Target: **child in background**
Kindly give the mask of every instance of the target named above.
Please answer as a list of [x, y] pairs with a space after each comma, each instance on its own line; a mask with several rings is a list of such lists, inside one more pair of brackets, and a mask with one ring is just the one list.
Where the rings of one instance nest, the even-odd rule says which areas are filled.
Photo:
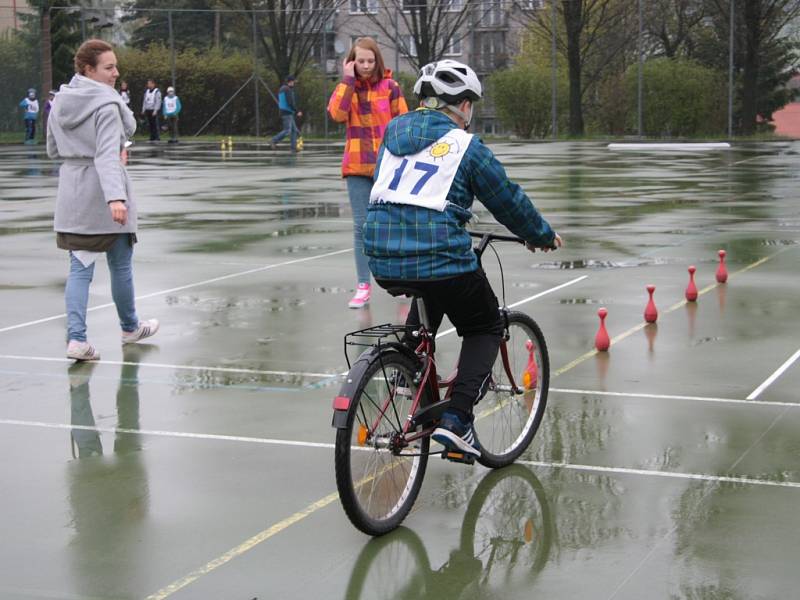
[[163, 114], [167, 122], [170, 134], [170, 139], [168, 143], [178, 143], [178, 118], [182, 107], [180, 99], [175, 93], [174, 87], [170, 86], [167, 89], [167, 95], [163, 100]]
[[26, 133], [24, 143], [27, 144], [35, 144], [36, 121], [38, 117], [39, 107], [39, 103], [36, 97], [36, 90], [30, 87], [27, 97], [22, 100], [18, 105], [25, 111], [24, 120]]

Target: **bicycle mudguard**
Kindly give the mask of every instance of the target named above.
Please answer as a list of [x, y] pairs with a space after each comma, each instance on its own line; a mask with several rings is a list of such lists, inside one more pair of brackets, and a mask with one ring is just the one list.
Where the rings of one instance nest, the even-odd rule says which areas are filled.
[[357, 358], [347, 375], [345, 381], [342, 385], [338, 394], [334, 399], [333, 404], [334, 411], [332, 421], [332, 428], [343, 429], [346, 425], [350, 402], [357, 391], [357, 387], [365, 372], [380, 355], [399, 351], [410, 356], [417, 357], [412, 350], [400, 343], [392, 342], [368, 348]]

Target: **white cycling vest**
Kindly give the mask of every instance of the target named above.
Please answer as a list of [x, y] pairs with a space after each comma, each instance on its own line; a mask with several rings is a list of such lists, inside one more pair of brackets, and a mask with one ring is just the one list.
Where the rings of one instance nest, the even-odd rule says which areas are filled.
[[370, 203], [391, 203], [413, 205], [443, 212], [447, 204], [446, 198], [455, 177], [458, 168], [473, 136], [460, 129], [452, 129], [427, 148], [413, 155], [395, 156], [385, 148], [382, 155], [379, 171], [370, 195]]

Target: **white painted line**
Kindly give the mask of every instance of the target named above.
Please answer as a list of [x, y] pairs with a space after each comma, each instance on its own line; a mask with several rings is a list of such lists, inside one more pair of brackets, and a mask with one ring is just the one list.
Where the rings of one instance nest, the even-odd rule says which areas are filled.
[[753, 391], [747, 398], [749, 400], [757, 398], [762, 392], [785, 372], [800, 356], [800, 349], [799, 349], [786, 361], [766, 380]]
[[726, 142], [713, 143], [709, 142], [705, 143], [610, 143], [607, 147], [611, 150], [699, 150], [726, 149], [730, 148], [730, 144]]
[[[541, 292], [512, 304], [507, 307], [510, 308], [514, 308], [538, 298], [556, 291], [579, 282], [587, 278], [589, 275], [583, 275], [567, 282]], [[453, 327], [437, 334], [436, 340], [457, 330]]]
[[0, 425], [22, 426], [66, 430], [79, 429], [77, 430], [94, 431], [104, 433], [119, 433], [181, 438], [250, 443], [286, 446], [334, 449], [334, 443], [322, 443], [239, 436], [156, 430], [152, 430], [105, 427], [46, 422], [5, 419], [0, 419]]
[[800, 488], [800, 482], [782, 481], [775, 481], [745, 477], [718, 476], [712, 475], [650, 470], [584, 465], [564, 463], [555, 463], [536, 461], [517, 460], [516, 463], [537, 467], [608, 473], [625, 474], [695, 480], [718, 483], [729, 483], [793, 488]]
[[[95, 364], [116, 365], [126, 365], [155, 368], [232, 373], [263, 375], [282, 376], [312, 377], [319, 378], [338, 377], [340, 373], [296, 372], [292, 371], [262, 370], [227, 367], [219, 367], [188, 365], [178, 365], [157, 363], [99, 360]], [[73, 359], [58, 357], [43, 357], [12, 355], [0, 355], [0, 359], [74, 363]]]
[[723, 398], [680, 395], [668, 395], [644, 393], [618, 392], [557, 388], [550, 388], [550, 392], [573, 394], [604, 396], [610, 396], [657, 399], [678, 400], [706, 402], [738, 404], [800, 408], [800, 402], [795, 403], [789, 402], [763, 401]]
[[[345, 249], [304, 258], [287, 261], [263, 266], [213, 278], [202, 281], [142, 295], [135, 298], [137, 301], [213, 283], [277, 268], [332, 256], [352, 251], [352, 248]], [[55, 320], [66, 317], [65, 313], [6, 327], [0, 329], [0, 333]], [[113, 302], [95, 306], [87, 309], [87, 312], [94, 311], [114, 306]]]
[[[0, 419], [0, 425], [35, 427], [64, 430], [82, 430], [106, 433], [117, 433], [221, 441], [296, 447], [331, 449], [335, 447], [333, 443], [323, 443], [239, 436], [183, 432], [105, 427], [7, 419]], [[585, 465], [536, 461], [516, 460], [517, 463], [536, 467], [565, 469], [595, 472], [603, 472], [707, 481], [714, 482], [796, 488], [800, 488], [800, 482], [783, 482], [741, 477], [734, 477], [687, 473]]]

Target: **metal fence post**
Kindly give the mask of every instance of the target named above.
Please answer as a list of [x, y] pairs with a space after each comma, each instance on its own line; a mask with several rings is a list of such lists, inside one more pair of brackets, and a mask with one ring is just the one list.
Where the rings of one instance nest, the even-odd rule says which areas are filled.
[[176, 85], [176, 61], [174, 43], [173, 24], [172, 15], [172, 11], [168, 11], [168, 24], [169, 40], [170, 52], [171, 74], [172, 87], [174, 88]]
[[637, 41], [638, 49], [637, 100], [637, 115], [638, 137], [642, 139], [643, 133], [643, 45], [643, 21], [642, 0], [638, 0], [638, 32]]
[[252, 14], [253, 51], [253, 69], [254, 91], [255, 124], [256, 137], [260, 137], [260, 118], [259, 95], [258, 77], [257, 68], [257, 35], [256, 12], [254, 7]]
[[729, 78], [728, 85], [729, 89], [728, 98], [728, 137], [733, 138], [733, 99], [734, 87], [733, 83], [734, 75], [734, 31], [735, 21], [734, 16], [735, 0], [730, 0], [730, 22], [729, 27], [730, 31], [729, 36]]
[[557, 111], [557, 42], [556, 37], [557, 17], [556, 0], [552, 0], [551, 21], [551, 52], [552, 74], [552, 136], [554, 140], [557, 139], [558, 132], [557, 129], [557, 120], [558, 116]]

